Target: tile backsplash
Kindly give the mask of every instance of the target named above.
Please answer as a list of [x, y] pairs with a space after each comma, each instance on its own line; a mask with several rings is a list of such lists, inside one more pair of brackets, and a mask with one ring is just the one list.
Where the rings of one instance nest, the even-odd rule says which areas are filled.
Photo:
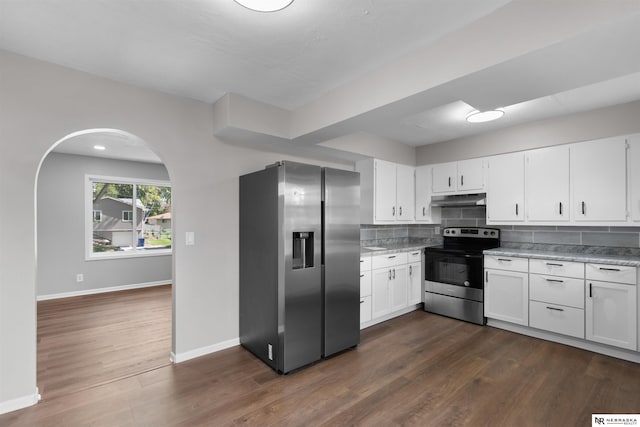
[[[632, 255], [640, 255], [640, 227], [622, 227], [604, 226], [600, 227], [586, 226], [533, 226], [501, 225], [492, 227], [501, 229], [501, 240], [503, 247], [519, 247], [527, 249], [539, 249], [559, 251], [589, 251], [593, 250], [602, 253], [613, 252], [618, 253], [622, 252]], [[361, 225], [361, 246], [381, 245], [395, 243], [415, 243], [436, 244], [441, 242], [440, 227], [457, 227], [486, 226], [486, 213], [484, 205], [477, 207], [452, 207], [442, 208], [442, 220], [440, 225], [395, 225], [389, 226]]]

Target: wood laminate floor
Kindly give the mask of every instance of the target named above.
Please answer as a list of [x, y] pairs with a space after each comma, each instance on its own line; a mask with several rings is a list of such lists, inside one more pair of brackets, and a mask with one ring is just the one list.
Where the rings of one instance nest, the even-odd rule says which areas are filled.
[[241, 347], [235, 347], [176, 365], [166, 366], [78, 392], [44, 400], [36, 406], [0, 416], [1, 426], [194, 426], [249, 425], [337, 426], [350, 425], [382, 426], [405, 425], [436, 426], [591, 426], [591, 413], [640, 413], [640, 365], [488, 327], [483, 327], [427, 313], [417, 311], [364, 330], [359, 347], [286, 376], [277, 374]]

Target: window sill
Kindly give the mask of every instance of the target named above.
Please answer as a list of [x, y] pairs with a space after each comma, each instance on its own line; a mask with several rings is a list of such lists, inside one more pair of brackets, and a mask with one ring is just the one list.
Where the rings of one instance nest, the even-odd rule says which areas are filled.
[[109, 260], [129, 258], [151, 257], [160, 256], [172, 256], [172, 249], [142, 249], [136, 248], [121, 251], [105, 252], [93, 253], [84, 258], [87, 261], [92, 261]]

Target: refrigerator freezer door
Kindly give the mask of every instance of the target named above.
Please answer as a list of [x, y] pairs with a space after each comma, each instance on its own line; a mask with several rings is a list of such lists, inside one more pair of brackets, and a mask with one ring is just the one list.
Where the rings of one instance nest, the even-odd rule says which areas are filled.
[[323, 356], [328, 356], [357, 345], [360, 339], [360, 281], [359, 277], [360, 241], [360, 173], [327, 168], [323, 168], [323, 183], [324, 271]]
[[[280, 353], [283, 357], [278, 360], [278, 370], [285, 373], [321, 359], [322, 330], [321, 321], [322, 317], [321, 266], [321, 167], [284, 161], [281, 171], [280, 193], [282, 214], [280, 218], [282, 230], [281, 241], [284, 266], [278, 292], [279, 297], [278, 328], [280, 339]], [[298, 261], [294, 261], [294, 245], [299, 245], [296, 254]]]

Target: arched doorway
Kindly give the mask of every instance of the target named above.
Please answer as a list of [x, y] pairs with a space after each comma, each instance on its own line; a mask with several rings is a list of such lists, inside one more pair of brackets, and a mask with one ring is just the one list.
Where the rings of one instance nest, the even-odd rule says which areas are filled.
[[38, 367], [37, 382], [44, 399], [75, 392], [168, 365], [171, 349], [173, 253], [171, 215], [171, 190], [169, 173], [162, 161], [141, 138], [125, 131], [113, 129], [91, 129], [72, 133], [55, 143], [39, 163], [36, 185], [36, 234], [37, 262], [36, 294], [38, 298]]

